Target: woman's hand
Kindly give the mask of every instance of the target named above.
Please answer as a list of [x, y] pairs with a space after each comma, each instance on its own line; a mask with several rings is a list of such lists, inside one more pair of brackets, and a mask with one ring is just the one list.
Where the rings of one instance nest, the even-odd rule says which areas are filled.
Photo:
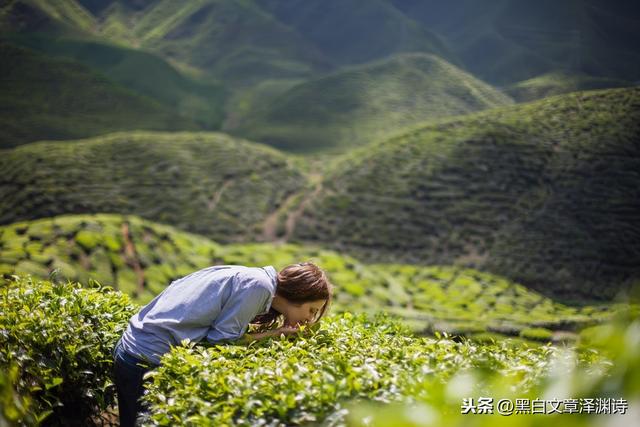
[[279, 333], [275, 335], [279, 335], [281, 333], [287, 335], [292, 335], [297, 333], [301, 330], [299, 326], [288, 326], [286, 325], [274, 330]]
[[269, 337], [279, 336], [283, 334], [287, 336], [297, 334], [301, 329], [297, 326], [283, 326], [276, 329], [258, 333], [248, 333], [243, 336], [241, 340], [243, 342], [249, 342]]

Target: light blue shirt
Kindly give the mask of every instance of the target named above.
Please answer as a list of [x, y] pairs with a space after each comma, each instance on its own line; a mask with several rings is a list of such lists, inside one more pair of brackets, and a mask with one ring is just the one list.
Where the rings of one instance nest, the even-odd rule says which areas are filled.
[[133, 355], [158, 364], [161, 356], [170, 350], [171, 346], [179, 345], [182, 340], [200, 341], [204, 339], [211, 343], [238, 339], [245, 333], [249, 323], [256, 315], [268, 312], [275, 294], [277, 283], [277, 272], [273, 266], [257, 267], [250, 267], [235, 265], [220, 265], [207, 267], [176, 280], [131, 318], [121, 340], [123, 349]]

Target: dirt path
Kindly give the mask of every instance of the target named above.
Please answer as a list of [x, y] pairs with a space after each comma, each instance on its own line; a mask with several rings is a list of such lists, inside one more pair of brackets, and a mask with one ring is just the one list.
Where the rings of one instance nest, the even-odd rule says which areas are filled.
[[218, 203], [220, 199], [222, 194], [227, 187], [232, 184], [233, 180], [231, 179], [226, 179], [220, 187], [212, 196], [208, 203], [207, 208], [210, 211], [214, 209]]
[[306, 196], [294, 211], [290, 212], [287, 217], [285, 225], [285, 234], [281, 240], [285, 242], [289, 240], [295, 229], [297, 221], [301, 217], [309, 203], [315, 198], [316, 198], [322, 189], [322, 181], [318, 181], [313, 191]]
[[[287, 197], [281, 207], [269, 214], [263, 223], [263, 229], [262, 240], [268, 242], [284, 243], [288, 241], [293, 233], [297, 222], [310, 202], [319, 194], [322, 189], [322, 176], [314, 174], [310, 176], [310, 181], [314, 186], [313, 190], [309, 192], [309, 188], [306, 188]], [[286, 215], [284, 235], [278, 238], [277, 231], [280, 218], [284, 215]], [[297, 206], [292, 206], [299, 197], [303, 198]]]
[[266, 218], [263, 223], [263, 229], [262, 240], [271, 242], [274, 241], [281, 241], [282, 239], [277, 239], [277, 231], [279, 219], [284, 213], [283, 211], [287, 210], [289, 205], [291, 205], [296, 198], [300, 196], [300, 192], [295, 192], [288, 196], [280, 207], [271, 213]]
[[137, 292], [140, 296], [144, 291], [144, 281], [145, 283], [144, 272], [137, 256], [136, 250], [130, 234], [129, 225], [127, 222], [123, 222], [122, 225], [121, 230], [125, 244], [124, 250], [126, 263], [133, 268], [137, 278]]

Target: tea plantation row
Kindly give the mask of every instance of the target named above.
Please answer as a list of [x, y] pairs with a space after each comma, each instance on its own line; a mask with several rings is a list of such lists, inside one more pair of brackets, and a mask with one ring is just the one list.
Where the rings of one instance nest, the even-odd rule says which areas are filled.
[[501, 277], [471, 269], [446, 266], [417, 266], [397, 264], [366, 265], [351, 257], [317, 247], [286, 244], [245, 244], [221, 245], [197, 235], [182, 232], [172, 227], [143, 220], [139, 216], [101, 215], [72, 215], [16, 223], [0, 228], [0, 273], [24, 272], [45, 279], [52, 273], [57, 280], [71, 280], [85, 283], [92, 278], [132, 296], [137, 302], [147, 302], [173, 280], [201, 268], [214, 264], [273, 265], [278, 268], [307, 259], [314, 260], [326, 270], [337, 289], [334, 310], [375, 313], [384, 310], [399, 316], [417, 332], [430, 332], [436, 330], [475, 336], [482, 339], [498, 334], [543, 341], [575, 339], [575, 331], [609, 318], [616, 307], [612, 303], [578, 307], [564, 305]]
[[[151, 406], [145, 425], [284, 425], [314, 423], [329, 425], [358, 424], [359, 408], [369, 402], [421, 402], [445, 417], [455, 417], [462, 398], [493, 390], [500, 384], [508, 384], [510, 392], [524, 396], [539, 393], [563, 378], [580, 379], [574, 392], [605, 391], [616, 396], [637, 393], [638, 357], [639, 324], [630, 317], [622, 327], [597, 326], [578, 347], [533, 346], [524, 345], [516, 347], [497, 342], [481, 344], [465, 340], [454, 342], [447, 334], [430, 337], [414, 337], [407, 328], [388, 316], [344, 313], [330, 316], [317, 325], [295, 336], [274, 338], [248, 345], [232, 344], [205, 346], [185, 342], [164, 357], [160, 367], [150, 375], [145, 399]], [[0, 282], [0, 333], [5, 344], [0, 349], [0, 390], [4, 402], [0, 421], [13, 424], [33, 424], [39, 419], [50, 425], [82, 425], [108, 423], [113, 419], [114, 390], [111, 381], [111, 350], [130, 316], [137, 308], [126, 295], [92, 281], [87, 288], [75, 283], [57, 284], [24, 276], [15, 276]], [[602, 337], [610, 341], [600, 342], [601, 350], [594, 347]], [[600, 390], [594, 384], [606, 384]]]

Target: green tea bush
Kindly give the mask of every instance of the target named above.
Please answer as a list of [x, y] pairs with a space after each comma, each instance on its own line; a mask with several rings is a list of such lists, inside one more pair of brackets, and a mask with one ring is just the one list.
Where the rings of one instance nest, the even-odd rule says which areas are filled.
[[537, 328], [525, 328], [520, 331], [519, 336], [525, 338], [533, 340], [543, 341], [547, 341], [551, 340], [553, 336], [553, 332], [548, 329], [539, 327]]
[[37, 422], [29, 413], [29, 409], [31, 404], [31, 400], [29, 396], [22, 395], [16, 391], [16, 385], [19, 375], [19, 368], [14, 363], [5, 370], [0, 370], [0, 426], [16, 424], [19, 422], [23, 422], [31, 424]]
[[78, 283], [68, 282], [64, 284], [34, 279], [30, 276], [16, 276], [0, 279], [0, 338], [3, 344], [0, 348], [0, 369], [8, 380], [15, 379], [12, 386], [17, 394], [17, 402], [30, 401], [30, 406], [16, 405], [25, 408], [21, 423], [30, 424], [29, 420], [43, 421], [46, 425], [85, 425], [101, 422], [99, 415], [115, 401], [115, 390], [111, 381], [112, 349], [136, 307], [130, 303], [129, 297], [91, 280], [87, 289]]
[[[510, 375], [479, 367], [462, 370], [447, 382], [438, 382], [431, 378], [424, 378], [416, 382], [408, 401], [379, 404], [375, 402], [356, 402], [348, 407], [347, 426], [352, 427], [431, 427], [441, 426], [462, 427], [472, 426], [483, 427], [505, 426], [540, 427], [549, 425], [576, 426], [583, 427], [637, 425], [640, 396], [640, 317], [622, 311], [610, 322], [581, 335], [576, 346], [555, 346], [548, 369], [526, 388], [519, 387], [520, 378], [526, 376], [536, 367], [524, 362]], [[535, 414], [523, 412], [500, 413], [495, 406], [500, 399], [514, 402], [518, 399], [526, 400], [531, 402], [535, 399], [561, 401], [557, 411], [550, 411], [551, 405], [547, 404], [544, 412]], [[462, 412], [463, 399], [474, 398], [477, 406], [479, 396], [492, 398], [494, 407], [491, 413]], [[583, 404], [573, 413], [565, 399], [575, 400], [588, 399], [596, 405], [585, 413]]]
[[401, 400], [415, 393], [416, 387], [428, 378], [438, 382], [448, 381], [458, 371], [475, 367], [488, 367], [501, 375], [512, 375], [521, 389], [531, 387], [544, 373], [555, 350], [550, 346], [508, 346], [504, 344], [479, 345], [470, 341], [455, 342], [446, 334], [433, 337], [415, 337], [397, 320], [383, 313], [372, 317], [363, 313], [356, 315], [345, 313], [326, 317], [317, 327], [301, 332], [296, 336], [273, 338], [245, 345], [231, 344], [208, 346], [185, 343], [164, 356], [160, 367], [148, 375], [150, 381], [144, 398], [150, 406], [145, 425], [212, 425], [280, 426], [319, 422], [328, 425], [340, 425], [344, 420], [346, 403], [355, 400], [390, 402]]

